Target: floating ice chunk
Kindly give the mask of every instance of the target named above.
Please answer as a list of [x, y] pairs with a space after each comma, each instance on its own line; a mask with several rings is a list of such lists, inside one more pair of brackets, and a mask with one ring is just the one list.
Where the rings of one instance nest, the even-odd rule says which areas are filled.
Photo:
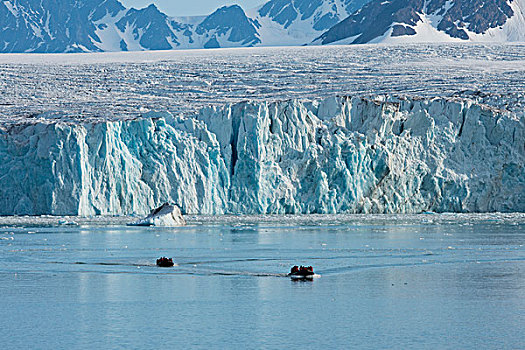
[[60, 225], [71, 226], [77, 226], [78, 224], [74, 221], [69, 221], [64, 219], [60, 219], [62, 220], [59, 220], [58, 224]]
[[164, 203], [163, 205], [151, 211], [151, 213], [146, 217], [138, 221], [133, 223], [129, 223], [128, 225], [133, 226], [160, 226], [169, 227], [182, 226], [186, 224], [181, 212], [180, 208], [174, 204]]

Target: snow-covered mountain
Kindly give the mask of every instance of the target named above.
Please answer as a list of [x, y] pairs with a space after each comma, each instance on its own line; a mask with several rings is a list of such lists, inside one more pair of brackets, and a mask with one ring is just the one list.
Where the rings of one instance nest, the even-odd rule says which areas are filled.
[[351, 14], [359, 9], [370, 0], [271, 0], [261, 6], [246, 13], [253, 18], [261, 25], [258, 31], [260, 37], [263, 45], [302, 45], [307, 44]]
[[256, 8], [245, 11], [237, 5], [221, 7], [208, 16], [180, 17], [169, 17], [153, 5], [142, 9], [126, 8], [117, 0], [0, 0], [0, 16], [2, 23], [0, 30], [0, 52], [77, 52], [143, 50], [163, 50], [170, 49], [322, 44], [338, 43], [342, 44], [384, 42], [498, 41], [525, 41], [525, 0], [270, 0]]
[[209, 16], [201, 17], [175, 18], [167, 16], [158, 10], [157, 6], [151, 5], [141, 10], [131, 9], [124, 9], [115, 15], [109, 12], [102, 18], [95, 22], [98, 29], [96, 34], [101, 40], [98, 48], [105, 51], [136, 50], [162, 50], [180, 48], [211, 48], [241, 46], [252, 46], [260, 43], [257, 33], [257, 24], [246, 16], [243, 10], [238, 6], [221, 7]]
[[389, 43], [467, 41], [494, 41], [498, 42], [515, 41], [525, 41], [525, 0], [373, 0], [356, 12], [341, 22], [335, 25], [314, 42], [321, 44], [353, 44], [382, 42]]
[[72, 52], [95, 51], [158, 50], [185, 48], [209, 48], [266, 45], [305, 45], [356, 10], [369, 0], [272, 0], [256, 8], [246, 12], [237, 5], [221, 7], [208, 16], [180, 17], [170, 17], [163, 13], [154, 5], [141, 9], [127, 9], [117, 0], [8, 0], [0, 2], [0, 18], [4, 18], [3, 26], [0, 30], [0, 52]]
[[96, 23], [107, 15], [116, 16], [125, 10], [122, 4], [116, 0], [83, 0], [79, 1], [67, 0], [10, 0], [0, 2], [0, 52], [62, 52], [85, 51], [99, 51], [98, 44], [102, 43], [96, 34], [98, 28]]

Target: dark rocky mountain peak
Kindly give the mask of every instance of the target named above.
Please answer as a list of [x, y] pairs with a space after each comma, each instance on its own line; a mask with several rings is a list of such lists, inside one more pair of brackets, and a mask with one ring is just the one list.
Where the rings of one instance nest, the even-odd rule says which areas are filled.
[[[408, 36], [414, 36], [418, 34], [416, 26], [420, 23], [424, 23], [435, 28], [436, 32], [442, 32], [455, 39], [469, 40], [472, 34], [484, 34], [490, 29], [498, 28], [506, 23], [514, 14], [511, 4], [514, 0], [400, 0], [373, 0], [323, 34], [317, 41], [323, 44], [333, 43], [345, 39], [349, 40], [354, 44], [367, 43], [388, 34], [387, 32], [391, 30], [389, 37]], [[522, 28], [523, 36], [525, 38], [525, 28]]]
[[229, 33], [227, 40], [231, 42], [237, 42], [244, 46], [245, 45], [251, 46], [260, 43], [257, 30], [260, 26], [257, 22], [252, 20], [247, 17], [243, 9], [237, 5], [225, 6], [218, 9], [213, 13], [204, 19], [196, 28], [195, 32], [200, 35], [202, 35], [208, 32], [212, 38], [209, 47], [216, 47], [215, 44], [218, 44], [216, 37], [217, 36], [225, 35]]

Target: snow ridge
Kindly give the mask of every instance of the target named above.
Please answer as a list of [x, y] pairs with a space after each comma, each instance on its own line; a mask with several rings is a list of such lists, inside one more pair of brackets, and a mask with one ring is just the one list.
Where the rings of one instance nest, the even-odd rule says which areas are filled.
[[174, 116], [168, 113], [151, 113], [139, 119], [87, 123], [43, 122], [3, 126], [0, 132], [0, 215], [43, 215], [145, 214], [163, 202], [178, 203], [185, 214], [336, 213], [384, 213], [525, 211], [525, 126], [522, 118], [466, 100], [440, 98], [418, 99], [388, 97], [380, 100], [344, 96], [312, 101], [248, 102], [205, 108], [192, 117]]

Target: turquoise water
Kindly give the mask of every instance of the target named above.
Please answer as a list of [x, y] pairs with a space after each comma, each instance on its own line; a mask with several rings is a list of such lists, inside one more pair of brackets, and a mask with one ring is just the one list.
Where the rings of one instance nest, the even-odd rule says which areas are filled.
[[[525, 221], [522, 216], [505, 220], [473, 217], [430, 220], [425, 215], [404, 221], [398, 217], [365, 219], [314, 216], [288, 219], [244, 218], [212, 219], [190, 218], [190, 225], [182, 228], [131, 228], [118, 224], [82, 223], [78, 226], [38, 226], [39, 221], [6, 224], [0, 230], [0, 303], [2, 329], [0, 339], [3, 349], [108, 349], [185, 348], [208, 349], [390, 349], [516, 349], [525, 347]], [[319, 277], [311, 281], [294, 282], [285, 276], [293, 264], [313, 265]], [[161, 256], [173, 257], [176, 267], [157, 268], [154, 261]]]

